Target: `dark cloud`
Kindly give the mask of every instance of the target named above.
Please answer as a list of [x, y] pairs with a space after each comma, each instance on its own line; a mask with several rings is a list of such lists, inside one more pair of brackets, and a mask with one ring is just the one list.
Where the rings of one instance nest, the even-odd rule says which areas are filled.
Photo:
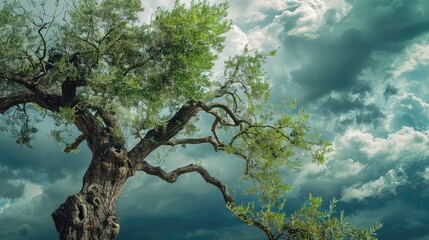
[[[361, 1], [348, 1], [353, 6], [347, 16], [338, 21], [336, 17], [337, 11], [333, 9], [327, 11], [324, 16], [326, 24], [317, 31], [317, 37], [313, 38], [297, 35], [291, 35], [287, 32], [296, 26], [299, 15], [293, 15], [284, 19], [285, 32], [280, 36], [287, 54], [303, 62], [302, 66], [290, 72], [290, 79], [286, 82], [276, 84], [287, 84], [291, 94], [295, 96], [295, 92], [299, 92], [298, 97], [303, 105], [316, 105], [315, 109], [322, 112], [322, 116], [327, 111], [334, 114], [347, 114], [347, 118], [342, 118], [339, 128], [344, 129], [349, 125], [358, 123], [378, 125], [385, 116], [382, 106], [374, 103], [368, 104], [366, 101], [368, 94], [378, 94], [372, 89], [384, 79], [366, 79], [364, 72], [367, 68], [371, 71], [383, 61], [387, 61], [403, 51], [417, 37], [429, 32], [429, 5], [419, 1], [382, 1], [365, 0]], [[392, 85], [387, 85], [383, 94], [385, 99], [397, 93], [397, 89]], [[361, 94], [358, 98], [351, 99], [350, 94]], [[331, 98], [333, 93], [339, 94], [341, 97]], [[375, 57], [382, 53], [384, 57], [380, 59]]]
[[[54, 225], [52, 221], [48, 222], [43, 222], [26, 217], [8, 216], [4, 216], [0, 218], [0, 239], [5, 240], [19, 240], [42, 239], [55, 239], [59, 237], [56, 233]], [[30, 212], [27, 214], [31, 214]]]
[[386, 88], [385, 89], [383, 94], [385, 99], [386, 100], [387, 100], [392, 96], [398, 93], [398, 88], [397, 88], [394, 86], [390, 84], [387, 84]]
[[362, 70], [366, 67], [370, 57], [371, 49], [363, 38], [363, 33], [356, 29], [348, 29], [342, 33], [340, 37], [334, 40], [326, 39], [306, 40], [315, 44], [311, 50], [311, 60], [302, 69], [291, 71], [292, 80], [306, 89], [307, 95], [304, 101], [314, 101], [328, 94], [333, 90], [340, 91], [347, 91], [355, 85]]
[[395, 129], [399, 129], [403, 126], [408, 126], [420, 131], [424, 131], [428, 129], [429, 125], [429, 106], [421, 99], [417, 97], [412, 93], [397, 95], [392, 106], [395, 111], [392, 121], [392, 127]]
[[[117, 212], [121, 219], [121, 231], [118, 239], [214, 239], [236, 239], [242, 236], [248, 236], [244, 239], [261, 239], [261, 235], [257, 229], [253, 227], [244, 225], [246, 229], [243, 233], [237, 232], [243, 225], [225, 206], [220, 192], [215, 188], [202, 181], [198, 175], [191, 175], [182, 179], [178, 182], [172, 185], [152, 177], [144, 177], [140, 175], [130, 181], [125, 188], [117, 207]], [[146, 199], [142, 203], [141, 199]]]
[[22, 175], [18, 173], [4, 168], [0, 170], [0, 198], [7, 198], [11, 199], [18, 198], [23, 195], [24, 189], [24, 184], [20, 182], [16, 182], [16, 180], [20, 179], [19, 175]]
[[0, 157], [0, 165], [11, 170], [18, 170], [20, 178], [32, 179], [37, 181], [41, 181], [45, 178], [52, 180], [64, 178], [68, 174], [72, 173], [76, 174], [86, 168], [89, 163], [91, 156], [85, 142], [80, 147], [80, 152], [67, 154], [62, 152], [62, 147], [49, 136], [49, 130], [54, 126], [52, 121], [46, 118], [46, 122], [39, 124], [40, 131], [36, 134], [32, 149], [24, 148], [15, 143], [14, 139], [6, 132], [0, 132], [0, 141], [2, 144], [2, 153]]
[[24, 190], [24, 184], [21, 183], [17, 184], [12, 184], [6, 181], [6, 183], [4, 180], [0, 180], [0, 197], [9, 198], [17, 198], [21, 196], [23, 194]]
[[[383, 209], [384, 213], [380, 215], [374, 214], [370, 217], [374, 221], [378, 220], [382, 222], [384, 226], [378, 233], [380, 239], [416, 239], [428, 235], [429, 219], [429, 212], [426, 207], [429, 196], [423, 194], [426, 189], [425, 183], [420, 182], [419, 184], [416, 178], [410, 180], [408, 184], [397, 188], [395, 195], [384, 197], [382, 201], [374, 201], [376, 200], [367, 201], [361, 208], [365, 208], [365, 211], [371, 211], [375, 212], [380, 209]], [[358, 205], [354, 204], [342, 204], [341, 206], [349, 213], [354, 213], [359, 214]], [[360, 221], [368, 221], [370, 216], [360, 216], [367, 219], [360, 219]]]
[[31, 226], [27, 224], [24, 224], [20, 226], [18, 231], [20, 236], [23, 237], [24, 237], [28, 236], [31, 230]]
[[427, 227], [429, 226], [429, 213], [426, 206], [429, 196], [427, 181], [422, 174], [428, 166], [429, 155], [427, 150], [428, 144], [427, 135], [410, 128], [406, 128], [401, 131], [382, 138], [376, 138], [370, 133], [355, 130], [349, 131], [341, 138], [337, 138], [334, 143], [335, 151], [325, 168], [310, 171], [306, 170], [298, 173], [298, 181], [307, 180], [298, 184], [300, 193], [312, 192], [316, 195], [322, 195], [327, 202], [333, 196], [341, 200], [346, 190], [352, 188], [361, 194], [372, 193], [360, 200], [356, 198], [351, 201], [340, 201], [337, 208], [344, 210], [346, 218], [361, 226], [368, 226], [376, 221], [380, 221], [385, 225], [378, 233], [379, 239], [416, 239], [428, 235]]

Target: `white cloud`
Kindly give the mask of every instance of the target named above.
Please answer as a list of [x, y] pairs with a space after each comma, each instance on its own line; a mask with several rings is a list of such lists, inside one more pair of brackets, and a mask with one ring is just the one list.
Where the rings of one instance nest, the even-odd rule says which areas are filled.
[[328, 9], [326, 5], [323, 1], [319, 0], [314, 0], [312, 1], [296, 1], [296, 6], [297, 8], [292, 11], [284, 11], [281, 16], [286, 22], [288, 25], [291, 18], [292, 22], [296, 18], [295, 26], [287, 31], [287, 35], [296, 35], [303, 36], [309, 38], [317, 38], [317, 30], [325, 23], [324, 19], [324, 15]]
[[429, 181], [429, 167], [425, 168], [425, 169], [423, 173], [422, 172], [422, 177], [427, 181]]
[[267, 26], [262, 28], [256, 28], [251, 31], [248, 33], [249, 45], [256, 48], [266, 50], [270, 50], [275, 49], [282, 45], [282, 44], [278, 38], [279, 34], [283, 32], [283, 28], [284, 28], [281, 22], [277, 19], [275, 19], [274, 22]]
[[[429, 136], [425, 133], [416, 130], [410, 127], [404, 127], [400, 130], [390, 134], [385, 138], [374, 137], [371, 133], [355, 129], [348, 129], [343, 135], [336, 139], [334, 143], [336, 148], [336, 152], [342, 155], [346, 154], [352, 150], [357, 151], [365, 158], [369, 159], [377, 157], [383, 156], [382, 161], [396, 161], [405, 162], [420, 158], [420, 156], [427, 156], [429, 153]], [[361, 161], [364, 159], [356, 159], [356, 155], [355, 160]]]
[[43, 192], [44, 187], [42, 185], [38, 184], [25, 180], [14, 180], [13, 182], [17, 184], [24, 184], [24, 191], [22, 196], [14, 201], [13, 202], [11, 207], [14, 207], [14, 205], [23, 205], [30, 202], [32, 199], [42, 194]]
[[255, 0], [236, 0], [234, 1], [230, 1], [230, 11], [229, 13], [232, 18], [237, 21], [249, 23], [252, 22], [256, 22], [264, 20], [266, 16], [263, 11], [272, 9], [278, 11], [283, 11], [287, 6], [288, 1], [280, 0], [267, 0], [263, 1]]
[[24, 190], [22, 196], [18, 198], [12, 200], [8, 199], [3, 199], [2, 204], [0, 208], [0, 213], [4, 216], [19, 216], [26, 215], [28, 209], [33, 207], [32, 202], [35, 198], [43, 194], [44, 187], [42, 185], [31, 182], [27, 180], [20, 179], [18, 180], [9, 181], [13, 184], [24, 184]]
[[249, 41], [255, 44], [255, 47], [259, 48], [268, 49], [276, 48], [282, 45], [278, 38], [280, 34], [284, 32], [288, 35], [299, 35], [304, 37], [313, 38], [317, 36], [317, 31], [324, 23], [324, 15], [327, 10], [326, 6], [322, 1], [314, 0], [315, 1], [288, 2], [288, 6], [290, 9], [285, 10], [279, 15], [275, 16], [272, 22], [264, 27], [258, 27], [249, 32]]
[[226, 34], [225, 47], [224, 51], [229, 55], [234, 55], [239, 53], [243, 50], [245, 45], [248, 44], [248, 40], [247, 36], [238, 26], [234, 25], [233, 25], [230, 31]]
[[9, 208], [10, 208], [11, 204], [10, 205], [10, 200], [5, 200], [1, 199], [0, 200], [2, 200], [2, 206], [0, 208], [0, 214], [4, 214], [2, 213]]
[[429, 65], [429, 45], [428, 43], [429, 35], [424, 35], [426, 36], [421, 37], [420, 41], [406, 48], [405, 53], [396, 58], [393, 62], [391, 66], [393, 76], [397, 77], [404, 73], [412, 71], [416, 69], [421, 65]]
[[328, 165], [328, 168], [330, 172], [332, 172], [333, 176], [338, 179], [339, 178], [344, 178], [357, 175], [358, 174], [364, 169], [365, 165], [359, 162], [354, 161], [354, 160], [349, 158], [349, 159], [341, 161], [337, 160], [336, 161], [332, 161], [333, 163]]
[[[356, 129], [349, 129], [333, 141], [334, 152], [329, 155], [326, 165], [319, 166], [315, 164], [305, 164], [301, 170], [296, 173], [294, 184], [293, 194], [298, 194], [304, 186], [307, 191], [316, 191], [311, 189], [312, 182], [324, 183], [322, 188], [318, 187], [317, 191], [321, 191], [341, 194], [341, 200], [347, 202], [354, 200], [361, 201], [368, 198], [375, 197], [381, 198], [389, 194], [395, 194], [397, 187], [408, 183], [405, 171], [413, 164], [425, 160], [429, 153], [429, 135], [425, 132], [421, 132], [409, 127], [404, 127], [400, 130], [382, 137], [378, 137], [369, 132]], [[429, 167], [425, 172], [420, 174], [429, 181]], [[343, 188], [342, 193], [336, 190]]]
[[312, 39], [316, 38], [318, 35], [318, 31], [326, 22], [326, 15], [330, 9], [335, 11], [334, 21], [338, 21], [349, 13], [350, 7], [342, 0], [333, 0], [329, 1], [315, 0], [298, 0], [296, 1], [269, 1], [271, 2], [260, 1], [260, 5], [256, 5], [252, 8], [255, 12], [244, 14], [241, 18], [243, 22], [256, 21], [264, 20], [265, 16], [262, 10], [272, 9], [281, 12], [281, 14], [275, 16], [271, 23], [262, 27], [256, 27], [248, 33], [249, 42], [258, 48], [268, 50], [276, 48], [282, 45], [279, 39], [279, 35], [283, 33], [289, 36], [299, 36]]
[[351, 8], [344, 0], [296, 0], [292, 1], [278, 0], [267, 0], [263, 1], [253, 0], [237, 0], [230, 2], [230, 14], [232, 18], [241, 22], [248, 23], [257, 22], [265, 20], [268, 15], [266, 12], [270, 11], [283, 12], [295, 12], [296, 14], [305, 13], [301, 23], [305, 23], [305, 19], [317, 15], [323, 20], [323, 15], [327, 9], [335, 9], [335, 20], [338, 21], [348, 13]]
[[412, 127], [418, 130], [427, 130], [429, 126], [429, 104], [419, 97], [414, 93], [403, 92], [396, 95], [391, 99], [391, 103], [389, 109], [391, 113], [388, 119], [387, 126], [390, 130], [395, 130], [403, 126], [407, 126]]
[[386, 194], [396, 194], [396, 188], [407, 183], [407, 177], [401, 167], [397, 169], [392, 169], [388, 171], [386, 175], [381, 177], [377, 179], [366, 183], [360, 186], [356, 186], [350, 187], [344, 190], [342, 196], [341, 201], [349, 202], [353, 200], [356, 200], [360, 201], [372, 197], [382, 197]]

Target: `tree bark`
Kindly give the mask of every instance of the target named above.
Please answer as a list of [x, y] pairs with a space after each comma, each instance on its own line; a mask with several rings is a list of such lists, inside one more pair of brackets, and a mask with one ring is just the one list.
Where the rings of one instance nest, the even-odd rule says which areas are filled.
[[114, 239], [118, 236], [119, 230], [119, 220], [115, 213], [116, 204], [128, 178], [135, 174], [130, 167], [126, 151], [122, 149], [117, 149], [111, 144], [104, 144], [110, 147], [98, 148], [93, 154], [93, 158], [84, 176], [82, 189], [77, 193], [68, 197], [66, 201], [56, 210], [52, 214], [53, 219], [61, 240], [103, 240]]

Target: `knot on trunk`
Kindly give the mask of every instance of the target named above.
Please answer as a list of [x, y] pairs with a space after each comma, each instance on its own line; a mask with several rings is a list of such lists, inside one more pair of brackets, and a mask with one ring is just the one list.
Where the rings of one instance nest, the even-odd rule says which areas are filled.
[[106, 198], [94, 191], [99, 187], [93, 184], [86, 189], [79, 193], [71, 196], [52, 214], [57, 230], [60, 234], [60, 240], [73, 240], [82, 239], [101, 240], [114, 239], [118, 236], [120, 228], [118, 217], [113, 213], [111, 209], [107, 209], [105, 205], [109, 203]]
[[57, 231], [60, 232], [68, 231], [66, 226], [75, 226], [79, 225], [83, 226], [87, 220], [88, 214], [87, 203], [83, 197], [79, 194], [75, 194], [67, 198], [66, 202], [59, 207], [59, 208], [52, 213], [52, 217], [55, 223]]
[[120, 227], [119, 222], [119, 220], [117, 216], [112, 215], [107, 218], [106, 223], [108, 227], [109, 230], [110, 228], [110, 232], [112, 235], [116, 235], [119, 234]]

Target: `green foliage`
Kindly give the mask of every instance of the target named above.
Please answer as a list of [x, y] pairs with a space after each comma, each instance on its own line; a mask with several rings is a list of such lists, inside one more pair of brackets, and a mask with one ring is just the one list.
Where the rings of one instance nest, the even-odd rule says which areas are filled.
[[284, 211], [285, 200], [275, 208], [269, 205], [264, 206], [258, 211], [255, 206], [255, 203], [248, 203], [246, 206], [242, 205], [236, 206], [228, 205], [232, 212], [245, 222], [249, 224], [253, 224], [257, 221], [269, 231], [271, 239], [308, 240], [318, 239], [325, 240], [340, 240], [344, 239], [355, 240], [376, 240], [376, 233], [383, 225], [378, 222], [367, 229], [359, 229], [344, 219], [344, 214], [342, 211], [339, 217], [335, 216], [336, 199], [331, 200], [328, 211], [321, 211], [322, 197], [313, 197], [311, 193], [308, 199], [299, 210], [289, 216], [288, 217]]
[[218, 53], [222, 51], [225, 38], [224, 34], [230, 29], [231, 22], [226, 19], [228, 5], [224, 3], [217, 5], [210, 6], [208, 1], [192, 1], [189, 10], [177, 0], [174, 7], [171, 11], [164, 10], [159, 8], [156, 12], [153, 18], [151, 27], [157, 36], [157, 40], [155, 48], [159, 48], [162, 56], [160, 64], [163, 69], [163, 75], [155, 76], [149, 84], [155, 84], [159, 86], [160, 81], [172, 86], [176, 94], [183, 95], [189, 98], [196, 99], [201, 99], [203, 96], [201, 90], [210, 86], [209, 76], [211, 70], [214, 65], [214, 61], [218, 59]]
[[[166, 112], [171, 113], [189, 99], [199, 100], [207, 98], [206, 90], [211, 88], [213, 83], [210, 79], [213, 66], [223, 48], [226, 33], [230, 28], [231, 22], [227, 17], [228, 3], [211, 4], [207, 1], [192, 1], [188, 8], [177, 0], [172, 10], [157, 9], [149, 23], [140, 23], [139, 16], [143, 10], [140, 0], [82, 0], [57, 2], [31, 1], [26, 2], [18, 1], [5, 2], [1, 5], [0, 30], [0, 66], [3, 74], [19, 73], [36, 76], [45, 71], [39, 81], [47, 87], [58, 90], [66, 79], [86, 79], [87, 85], [78, 89], [78, 99], [83, 105], [125, 112], [120, 116], [121, 123], [136, 133], [146, 131], [159, 124], [169, 116]], [[0, 83], [1, 94], [19, 92], [21, 86], [10, 83], [6, 84]]]
[[286, 234], [290, 239], [338, 239], [336, 240], [345, 239], [353, 240], [372, 239], [377, 239], [375, 232], [381, 228], [383, 224], [377, 223], [368, 229], [358, 229], [349, 222], [345, 221], [343, 212], [342, 211], [339, 217], [333, 216], [335, 207], [337, 202], [335, 198], [331, 201], [328, 211], [321, 211], [319, 210], [322, 204], [322, 197], [313, 197], [310, 193], [308, 202], [303, 205], [302, 208], [292, 215], [286, 224], [289, 230]]
[[[243, 88], [245, 96], [249, 99], [259, 99], [267, 101], [270, 93], [270, 89], [269, 84], [262, 67], [266, 60], [268, 56], [275, 54], [275, 51], [267, 53], [258, 50], [250, 49], [246, 45], [242, 54], [234, 57], [230, 57], [225, 63], [224, 76], [226, 80], [225, 88], [229, 88], [233, 85], [240, 85], [241, 88]], [[252, 108], [252, 105], [248, 106]]]
[[17, 2], [4, 2], [0, 11], [0, 65], [1, 69], [5, 69], [12, 70], [16, 72], [21, 72], [25, 68], [23, 63], [26, 56], [26, 36], [29, 32], [26, 26], [26, 22], [24, 14], [18, 10], [18, 6]]
[[58, 112], [60, 118], [67, 123], [73, 123], [75, 119], [75, 108], [63, 107], [62, 106], [59, 110], [59, 114]]

